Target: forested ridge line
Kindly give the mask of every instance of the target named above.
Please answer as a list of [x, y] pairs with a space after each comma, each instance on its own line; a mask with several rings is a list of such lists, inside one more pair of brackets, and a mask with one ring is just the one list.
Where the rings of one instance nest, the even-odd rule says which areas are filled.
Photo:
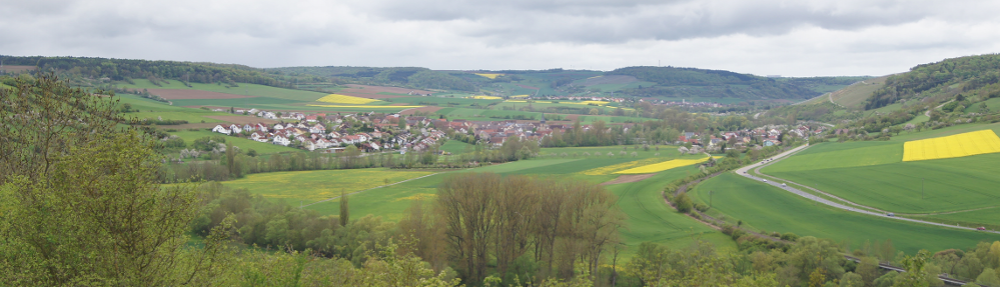
[[269, 73], [264, 70], [243, 65], [172, 61], [104, 58], [96, 57], [56, 57], [34, 56], [0, 56], [5, 65], [17, 65], [34, 66], [43, 71], [53, 71], [63, 75], [84, 77], [97, 79], [106, 77], [112, 81], [129, 81], [133, 79], [148, 79], [155, 84], [161, 79], [166, 79], [197, 83], [224, 83], [232, 85], [239, 83], [258, 84], [286, 88], [294, 88], [293, 84], [284, 76], [278, 73]]

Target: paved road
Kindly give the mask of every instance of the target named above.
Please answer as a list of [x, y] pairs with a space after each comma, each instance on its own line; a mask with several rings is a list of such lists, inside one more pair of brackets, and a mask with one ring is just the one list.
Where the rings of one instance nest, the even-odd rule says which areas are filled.
[[[770, 180], [765, 183], [792, 193], [820, 203], [840, 209], [869, 215], [898, 220], [950, 228], [976, 231], [976, 229], [971, 227], [965, 227], [926, 221], [896, 216], [887, 216], [883, 213], [870, 211], [849, 206], [826, 199], [790, 186], [781, 186], [780, 182]], [[763, 181], [764, 179], [748, 174], [749, 170], [772, 164], [781, 160], [792, 154], [809, 147], [809, 145], [804, 145], [764, 160], [736, 170], [739, 175], [759, 181]], [[980, 231], [983, 232], [988, 232], [1000, 234], [998, 231]], [[786, 180], [777, 178], [782, 181]]]

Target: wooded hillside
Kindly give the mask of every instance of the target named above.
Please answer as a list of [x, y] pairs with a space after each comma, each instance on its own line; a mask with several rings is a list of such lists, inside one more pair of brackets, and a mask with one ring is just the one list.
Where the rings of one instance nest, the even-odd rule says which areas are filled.
[[983, 99], [987, 98], [1000, 97], [1000, 70], [1000, 54], [985, 54], [987, 55], [971, 56], [948, 59], [939, 62], [919, 65], [911, 68], [909, 72], [889, 77], [886, 82], [886, 86], [875, 91], [871, 98], [865, 103], [865, 109], [873, 109], [883, 107], [906, 99], [932, 97], [949, 98], [961, 93], [966, 94], [966, 96], [975, 95]]
[[607, 73], [607, 75], [631, 75], [642, 81], [654, 82], [658, 85], [625, 90], [626, 93], [635, 96], [698, 97], [724, 97], [748, 99], [802, 99], [814, 97], [828, 91], [838, 89], [830, 87], [841, 87], [846, 86], [865, 77], [825, 77], [803, 78], [771, 78], [720, 70], [713, 70], [690, 68], [664, 67], [623, 67]]
[[158, 79], [168, 79], [199, 83], [213, 83], [220, 82], [229, 84], [242, 83], [258, 84], [286, 88], [294, 87], [285, 77], [277, 73], [268, 73], [260, 69], [242, 65], [167, 61], [158, 61], [85, 57], [47, 57], [37, 56], [23, 57], [1, 56], [5, 65], [21, 65], [38, 67], [43, 71], [51, 71], [70, 76], [78, 76], [97, 79], [106, 77], [113, 81], [128, 81], [132, 79], [145, 78], [156, 83]]

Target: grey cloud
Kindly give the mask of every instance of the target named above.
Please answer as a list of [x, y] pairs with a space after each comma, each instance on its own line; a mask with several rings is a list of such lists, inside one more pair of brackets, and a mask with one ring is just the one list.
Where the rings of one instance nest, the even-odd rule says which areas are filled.
[[803, 26], [813, 26], [838, 30], [853, 30], [872, 26], [889, 25], [918, 21], [939, 12], [934, 5], [919, 2], [881, 1], [860, 1], [855, 3], [840, 1], [584, 1], [470, 1], [443, 0], [439, 1], [382, 1], [370, 7], [374, 14], [390, 21], [402, 21], [406, 20], [439, 22], [458, 21], [468, 27], [457, 27], [464, 36], [483, 38], [499, 45], [509, 41], [542, 42], [554, 41], [576, 43], [620, 43], [638, 39], [675, 40], [737, 34], [760, 35], [778, 35]]

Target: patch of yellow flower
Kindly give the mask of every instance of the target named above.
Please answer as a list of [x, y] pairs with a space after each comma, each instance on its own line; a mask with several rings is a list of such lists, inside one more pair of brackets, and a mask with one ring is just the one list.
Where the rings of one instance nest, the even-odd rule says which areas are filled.
[[505, 74], [493, 73], [475, 73], [475, 75], [477, 75], [491, 79], [494, 79], [500, 76], [502, 76]]
[[978, 131], [928, 139], [904, 142], [904, 146], [903, 161], [913, 161], [938, 159], [962, 157], [974, 155], [1000, 152], [1000, 139], [994, 131], [990, 130], [981, 130]]
[[686, 166], [706, 161], [709, 158], [707, 157], [699, 159], [677, 159], [659, 163], [641, 166], [625, 170], [614, 172], [614, 174], [643, 174], [654, 173], [671, 169], [679, 167]]
[[587, 175], [607, 175], [615, 173], [619, 171], [640, 166], [644, 166], [665, 161], [665, 158], [650, 158], [646, 159], [628, 162], [586, 170], [579, 173]]
[[476, 99], [495, 100], [502, 99], [501, 97], [491, 96], [482, 95], [478, 95], [474, 96], [471, 96], [467, 98]]
[[317, 101], [338, 104], [354, 104], [358, 105], [371, 103], [376, 102], [382, 102], [378, 100], [358, 97], [356, 97], [338, 94], [330, 94], [317, 100]]
[[368, 105], [320, 105], [310, 104], [306, 106], [318, 107], [341, 108], [369, 108], [378, 109], [382, 108], [387, 109], [392, 109], [419, 108], [424, 106], [406, 106], [402, 105], [396, 106], [384, 105], [386, 106]]
[[512, 95], [514, 96], [510, 96], [510, 98], [525, 98], [530, 96], [528, 95]]

